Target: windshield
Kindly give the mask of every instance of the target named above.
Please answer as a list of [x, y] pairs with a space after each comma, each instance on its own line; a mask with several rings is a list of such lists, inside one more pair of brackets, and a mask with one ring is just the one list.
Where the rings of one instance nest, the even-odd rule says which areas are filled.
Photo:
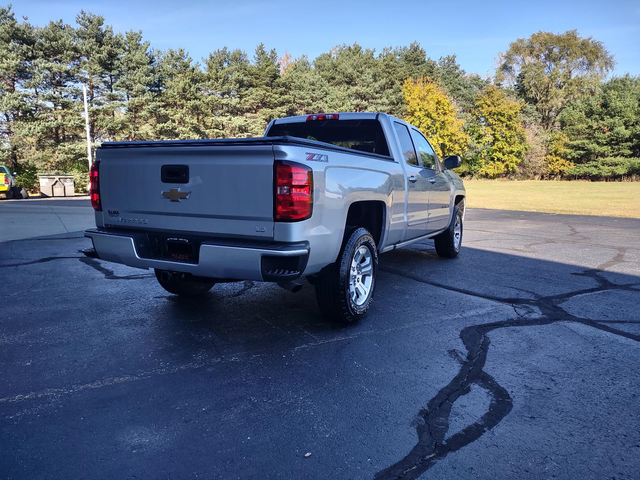
[[328, 143], [337, 146], [380, 155], [389, 156], [389, 149], [380, 123], [376, 120], [328, 120], [324, 121], [311, 121], [292, 123], [274, 124], [267, 133], [267, 137], [289, 136]]

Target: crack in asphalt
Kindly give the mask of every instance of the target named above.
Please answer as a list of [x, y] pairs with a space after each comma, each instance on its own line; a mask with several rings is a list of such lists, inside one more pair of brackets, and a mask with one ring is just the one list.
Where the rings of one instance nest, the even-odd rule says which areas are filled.
[[530, 243], [523, 245], [521, 252], [531, 252], [531, 248], [535, 246], [550, 245], [565, 242], [567, 238], [571, 238], [574, 242], [576, 240], [587, 241], [590, 239], [582, 233], [577, 230], [574, 226], [567, 225], [568, 228], [571, 233], [570, 233], [564, 237], [559, 238], [547, 239]]
[[[76, 259], [103, 274], [105, 279], [110, 280], [135, 280], [154, 276], [151, 274], [144, 274], [121, 276], [117, 275], [111, 270], [103, 266], [95, 259], [87, 257], [67, 256], [60, 256], [58, 257], [44, 257], [39, 259], [26, 262], [10, 264], [0, 264], [0, 268], [20, 267], [46, 263], [59, 260], [74, 260]], [[248, 289], [245, 284], [245, 288], [239, 293], [242, 294]]]
[[[506, 328], [548, 325], [561, 322], [571, 322], [585, 325], [635, 341], [640, 343], [640, 335], [631, 333], [611, 327], [612, 322], [586, 319], [570, 314], [559, 305], [568, 299], [581, 295], [606, 291], [635, 291], [636, 283], [619, 285], [613, 283], [601, 276], [602, 270], [592, 269], [573, 274], [591, 278], [597, 282], [597, 287], [555, 295], [541, 296], [532, 293], [535, 299], [515, 298], [500, 298], [427, 280], [388, 265], [380, 270], [440, 288], [512, 306], [517, 318], [466, 327], [459, 334], [467, 352], [466, 358], [454, 351], [448, 352], [461, 364], [457, 375], [429, 401], [426, 408], [419, 411], [416, 423], [417, 443], [405, 457], [375, 475], [375, 479], [416, 479], [449, 454], [457, 451], [477, 440], [486, 432], [498, 425], [513, 409], [513, 400], [506, 389], [484, 370], [488, 352], [491, 342], [488, 334], [494, 330]], [[451, 409], [456, 401], [470, 392], [473, 384], [487, 391], [491, 399], [486, 413], [478, 420], [445, 440], [449, 427]], [[529, 318], [519, 312], [517, 307], [525, 307], [530, 313], [537, 308], [541, 316]], [[625, 252], [620, 251], [614, 259], [604, 264], [609, 267], [621, 262]]]
[[627, 248], [619, 247], [615, 249], [617, 250], [617, 254], [610, 260], [600, 265], [595, 269], [599, 270], [604, 271], [611, 267], [621, 263], [625, 262], [624, 258], [627, 252]]
[[1, 241], [0, 242], [9, 245], [20, 243], [29, 242], [42, 242], [59, 241], [63, 241], [76, 240], [84, 237], [83, 232], [76, 234], [76, 232], [70, 232], [68, 233], [58, 234], [51, 236], [47, 236], [29, 237], [9, 240]]
[[80, 259], [80, 257], [60, 256], [62, 257], [46, 257], [36, 260], [21, 263], [9, 264], [0, 264], [0, 268], [18, 267], [46, 263], [57, 260], [74, 259]]
[[75, 258], [79, 258], [80, 262], [93, 268], [103, 275], [105, 279], [110, 280], [135, 280], [152, 277], [155, 275], [149, 273], [134, 275], [120, 276], [115, 274], [114, 271], [103, 266], [100, 262], [93, 258], [87, 257], [72, 257]]
[[[563, 241], [564, 237], [560, 237], [553, 239], [547, 239], [530, 234], [521, 234], [510, 232], [507, 235], [505, 232], [479, 229], [466, 229], [467, 232], [488, 233], [495, 235], [506, 235], [514, 237], [539, 238], [541, 241], [527, 244], [522, 246], [524, 248], [528, 248], [533, 246], [542, 245], [560, 244], [565, 242]], [[620, 247], [585, 241], [576, 241], [572, 239], [576, 245], [581, 245], [598, 247], [608, 249], [616, 249]], [[640, 247], [630, 246], [626, 246], [625, 249], [640, 250]], [[472, 240], [471, 242], [486, 241], [489, 239], [480, 239]], [[528, 250], [516, 249], [511, 250], [524, 251], [529, 253], [533, 253]], [[465, 244], [470, 243], [469, 241], [465, 240]], [[574, 234], [571, 234], [566, 236], [569, 237]]]
[[68, 229], [63, 221], [56, 211], [50, 206], [47, 206], [54, 214], [58, 219], [67, 233], [70, 233]]

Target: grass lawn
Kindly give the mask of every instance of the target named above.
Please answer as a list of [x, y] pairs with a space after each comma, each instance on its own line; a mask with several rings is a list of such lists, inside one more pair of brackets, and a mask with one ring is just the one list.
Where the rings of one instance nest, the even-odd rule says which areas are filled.
[[467, 205], [471, 208], [483, 208], [570, 214], [610, 216], [640, 218], [640, 182], [611, 182], [547, 181], [504, 181], [482, 180], [464, 180], [467, 193]]

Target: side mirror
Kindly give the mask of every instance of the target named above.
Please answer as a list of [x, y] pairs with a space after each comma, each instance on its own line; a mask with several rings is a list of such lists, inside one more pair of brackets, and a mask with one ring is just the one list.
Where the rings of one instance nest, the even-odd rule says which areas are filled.
[[462, 162], [461, 157], [458, 155], [449, 155], [444, 158], [444, 164], [447, 169], [454, 169], [460, 167]]

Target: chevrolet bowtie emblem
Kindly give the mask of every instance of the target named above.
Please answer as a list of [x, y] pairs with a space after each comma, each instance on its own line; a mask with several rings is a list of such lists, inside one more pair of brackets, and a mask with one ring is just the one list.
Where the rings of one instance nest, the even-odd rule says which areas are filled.
[[178, 202], [183, 199], [188, 199], [190, 196], [191, 192], [182, 192], [178, 189], [171, 189], [167, 192], [165, 191], [161, 192], [161, 196], [164, 198], [168, 198], [173, 202]]

